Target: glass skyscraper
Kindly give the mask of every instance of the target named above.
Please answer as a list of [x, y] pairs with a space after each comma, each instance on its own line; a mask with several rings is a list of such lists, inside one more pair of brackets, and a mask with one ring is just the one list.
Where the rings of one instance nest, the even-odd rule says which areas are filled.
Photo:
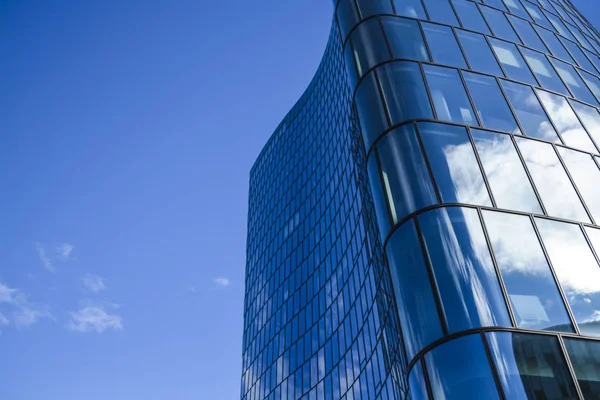
[[326, 53], [311, 84], [271, 137], [252, 168], [250, 182], [241, 398], [245, 400], [272, 399], [419, 399], [444, 400], [487, 399], [600, 399], [600, 33], [566, 0], [338, 0]]

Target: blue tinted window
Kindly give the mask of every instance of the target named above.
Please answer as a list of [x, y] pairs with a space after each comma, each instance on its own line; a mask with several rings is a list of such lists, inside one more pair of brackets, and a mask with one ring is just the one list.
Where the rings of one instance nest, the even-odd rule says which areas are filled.
[[520, 134], [520, 131], [512, 114], [504, 96], [501, 91], [495, 78], [468, 72], [464, 72], [463, 75], [468, 89], [475, 106], [476, 111], [484, 127], [510, 132], [511, 133]]
[[460, 42], [469, 62], [471, 69], [499, 76], [503, 76], [503, 73], [496, 59], [483, 35], [465, 31], [458, 29], [456, 32]]
[[494, 400], [499, 398], [496, 387], [480, 334], [465, 336], [452, 340], [437, 347], [426, 354], [425, 359], [433, 393], [434, 399], [455, 400], [478, 399]]
[[555, 70], [548, 60], [545, 55], [528, 49], [522, 48], [523, 54], [532, 71], [534, 72], [542, 87], [567, 95], [569, 95], [568, 91], [557, 74]]
[[502, 332], [487, 333], [489, 343], [506, 397], [512, 400], [542, 399], [551, 400], [578, 399], [577, 393], [557, 338], [553, 336], [548, 336]]
[[552, 62], [561, 78], [566, 84], [575, 97], [581, 100], [594, 105], [599, 105], [596, 99], [572, 66], [564, 62], [551, 58]]
[[552, 53], [552, 54], [569, 62], [574, 62], [562, 44], [553, 32], [549, 31], [538, 26], [534, 26], [536, 30]]
[[459, 25], [453, 10], [448, 0], [424, 0], [425, 5], [428, 12], [430, 20], [436, 22], [442, 23], [455, 26]]
[[530, 20], [531, 20], [531, 18], [524, 9], [519, 0], [504, 0], [504, 2], [509, 10], [510, 13], [525, 19]]
[[412, 359], [420, 350], [442, 336], [442, 332], [432, 288], [422, 251], [416, 232], [413, 221], [409, 220], [395, 231], [386, 247], [398, 310], [405, 345], [408, 359]]
[[509, 78], [525, 82], [533, 85], [537, 85], [536, 81], [524, 60], [514, 44], [502, 41], [490, 37], [491, 44], [498, 59], [502, 65], [506, 73]]
[[412, 212], [437, 203], [435, 192], [431, 180], [421, 149], [412, 125], [405, 125], [387, 134], [377, 145], [382, 169], [383, 181], [389, 201], [393, 223], [397, 222]]
[[383, 186], [380, 177], [380, 173], [375, 152], [373, 151], [369, 156], [367, 165], [369, 177], [376, 214], [381, 237], [385, 238], [390, 229], [390, 223], [388, 213]]
[[573, 328], [555, 280], [546, 259], [529, 217], [512, 214], [487, 211], [483, 211], [484, 219], [497, 263], [502, 275], [516, 320], [518, 326], [525, 329], [536, 329], [573, 332]]
[[397, 14], [399, 15], [426, 20], [427, 18], [421, 2], [421, 0], [394, 0], [394, 4]]
[[354, 1], [348, 0], [342, 0], [339, 4], [337, 11], [340, 28], [344, 39], [351, 29], [359, 22], [359, 18], [357, 10]]
[[388, 125], [386, 114], [383, 107], [377, 81], [374, 73], [370, 73], [363, 80], [358, 87], [356, 93], [356, 103], [365, 146], [368, 149], [375, 139], [387, 129]]
[[477, 124], [469, 101], [457, 70], [429, 65], [425, 65], [424, 68], [425, 73], [438, 119], [455, 122], [469, 124]]
[[512, 42], [520, 43], [520, 41], [514, 30], [506, 18], [505, 14], [500, 11], [487, 7], [483, 6], [482, 5], [481, 9], [494, 35], [500, 38], [508, 40]]
[[585, 399], [594, 399], [600, 391], [600, 341], [581, 340], [565, 338], [564, 342], [576, 376]]
[[509, 19], [525, 45], [527, 46], [543, 52], [549, 52], [544, 44], [529, 22], [519, 18], [512, 16], [508, 16]]
[[429, 59], [420, 29], [416, 21], [395, 17], [383, 17], [382, 21], [392, 52], [393, 58], [401, 58], [412, 59], [422, 61], [429, 61]]
[[419, 123], [418, 128], [443, 202], [456, 202], [485, 205], [491, 204], [487, 190], [474, 154], [473, 149], [465, 128], [435, 123]]
[[550, 23], [545, 16], [541, 11], [540, 8], [532, 4], [526, 2], [525, 1], [524, 6], [532, 18], [533, 18], [534, 22], [549, 29], [553, 29], [552, 25]]
[[[588, 73], [584, 71], [580, 71], [580, 73], [584, 81], [596, 98], [600, 100], [600, 79], [596, 76]], [[592, 102], [592, 104], [599, 104], [596, 102]]]
[[555, 29], [559, 34], [571, 40], [575, 40], [568, 29], [567, 28], [561, 20], [557, 17], [550, 13], [546, 12], [545, 14], [547, 18], [548, 18]]
[[439, 64], [443, 64], [463, 68], [467, 68], [467, 67], [460, 49], [456, 41], [455, 37], [451, 28], [435, 24], [426, 23], [422, 23], [423, 28], [428, 45], [434, 62]]
[[428, 257], [432, 265], [450, 334], [468, 329], [489, 326], [511, 326], [505, 302], [483, 232], [477, 210], [468, 208], [449, 207], [430, 211], [420, 215], [418, 219], [425, 242]]
[[593, 73], [597, 73], [595, 69], [591, 63], [584, 54], [577, 44], [565, 39], [562, 39], [562, 42], [571, 54], [575, 59], [579, 65], [581, 67]]
[[525, 135], [553, 142], [560, 142], [560, 140], [535, 94], [533, 89], [529, 86], [503, 80], [502, 83], [506, 94], [519, 120], [524, 131]]
[[486, 176], [498, 207], [502, 208], [542, 214], [540, 206], [510, 136], [481, 130], [472, 129], [473, 138]]
[[580, 120], [597, 144], [600, 144], [600, 115], [598, 109], [593, 107], [589, 106], [573, 101], [571, 104]]
[[596, 222], [600, 222], [600, 190], [597, 189], [600, 182], [600, 171], [592, 158], [589, 154], [561, 147], [558, 149], [561, 157], [589, 211]]
[[384, 61], [390, 59], [389, 51], [386, 45], [382, 29], [378, 19], [375, 18], [365, 21], [354, 30], [351, 36], [352, 43], [359, 76], [361, 76], [370, 68]]
[[453, 0], [452, 3], [464, 28], [472, 30], [481, 32], [487, 34], [491, 33], [476, 4], [472, 2], [463, 0]]
[[411, 62], [394, 62], [383, 65], [377, 69], [383, 93], [384, 100], [387, 105], [391, 119], [393, 125], [412, 119], [416, 119], [420, 118], [429, 119], [433, 118], [433, 115], [430, 102], [428, 97], [419, 65]]
[[425, 378], [423, 372], [422, 365], [420, 361], [416, 362], [413, 367], [410, 373], [409, 378], [409, 384], [411, 396], [411, 399], [416, 400], [427, 400], [428, 397]]
[[503, 0], [484, 0], [484, 3], [488, 5], [499, 9], [503, 11], [507, 11], [507, 10], [505, 6], [502, 1]]
[[370, 16], [380, 14], [393, 14], [390, 0], [357, 0], [358, 7], [360, 11], [364, 20]]

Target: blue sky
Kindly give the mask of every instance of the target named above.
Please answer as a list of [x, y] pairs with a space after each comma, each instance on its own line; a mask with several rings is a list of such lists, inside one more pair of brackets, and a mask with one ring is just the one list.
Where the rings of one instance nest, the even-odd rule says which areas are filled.
[[[4, 0], [0, 6], [0, 178], [3, 193], [0, 200], [0, 398], [15, 400], [239, 399], [248, 171], [274, 128], [306, 87], [319, 62], [328, 35], [332, 8], [330, 0], [275, 1], [111, 0], [101, 2]], [[600, 21], [596, 0], [576, 0], [581, 10], [599, 27]]]

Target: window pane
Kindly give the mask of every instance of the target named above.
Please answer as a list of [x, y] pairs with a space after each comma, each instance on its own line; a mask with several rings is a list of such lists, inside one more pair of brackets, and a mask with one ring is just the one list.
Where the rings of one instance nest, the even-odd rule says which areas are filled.
[[450, 207], [430, 211], [420, 215], [418, 218], [425, 242], [428, 257], [432, 265], [450, 334], [468, 329], [489, 326], [511, 326], [505, 302], [486, 242], [477, 211], [469, 208]]
[[524, 60], [514, 44], [490, 38], [490, 41], [498, 59], [504, 68], [509, 78], [525, 82], [533, 85], [537, 85], [536, 81]]
[[595, 69], [591, 63], [584, 54], [577, 44], [565, 39], [562, 39], [562, 42], [576, 60], [579, 65], [583, 68], [593, 73], [597, 73]]
[[483, 14], [487, 21], [490, 26], [494, 36], [516, 43], [521, 43], [519, 39], [514, 30], [506, 18], [505, 14], [500, 11], [483, 6], [481, 8]]
[[434, 398], [448, 400], [482, 399], [491, 400], [499, 398], [488, 360], [481, 340], [481, 336], [476, 334], [461, 337], [454, 339], [435, 348], [425, 355], [426, 363]]
[[452, 2], [462, 24], [464, 28], [472, 30], [481, 32], [487, 34], [491, 33], [479, 10], [475, 4], [469, 1], [461, 0], [453, 0]]
[[479, 130], [472, 129], [472, 134], [486, 175], [498, 207], [508, 209], [543, 214], [540, 206], [523, 167], [510, 136]]
[[508, 11], [505, 6], [502, 2], [502, 0], [484, 0], [484, 3], [492, 7], [499, 9], [503, 11]]
[[508, 16], [509, 19], [525, 45], [534, 49], [544, 52], [549, 52], [548, 50], [529, 22], [519, 18], [512, 16]]
[[513, 82], [503, 80], [502, 83], [506, 94], [513, 108], [514, 109], [526, 135], [537, 138], [554, 142], [560, 142], [557, 134], [549, 120], [545, 112], [539, 102], [533, 90], [530, 86], [518, 84]]
[[411, 396], [410, 398], [414, 400], [427, 400], [428, 397], [425, 378], [423, 372], [422, 365], [419, 360], [413, 367], [409, 377], [409, 384]]
[[368, 69], [382, 62], [390, 59], [389, 51], [386, 45], [383, 33], [380, 25], [378, 19], [370, 19], [359, 25], [352, 33], [351, 38], [359, 77], [363, 75]]
[[408, 120], [421, 118], [428, 119], [433, 119], [433, 114], [430, 102], [428, 97], [419, 65], [411, 62], [394, 62], [383, 65], [378, 68], [378, 76], [380, 80], [383, 93], [384, 100], [387, 105], [390, 115], [392, 124], [397, 124]]
[[398, 310], [404, 340], [408, 359], [412, 359], [423, 348], [434, 341], [442, 337], [442, 332], [437, 309], [421, 246], [417, 236], [413, 221], [410, 220], [395, 231], [386, 247]]
[[363, 20], [373, 15], [382, 14], [394, 14], [389, 0], [357, 0], [358, 7], [361, 13]]
[[402, 18], [392, 17], [383, 17], [382, 21], [392, 52], [394, 58], [401, 58], [412, 59], [422, 61], [429, 61], [429, 59], [420, 29], [416, 21]]
[[525, 1], [524, 6], [533, 19], [535, 23], [536, 23], [548, 29], [553, 29], [552, 25], [550, 23], [545, 16], [541, 11], [540, 8], [532, 4], [526, 2]]
[[552, 336], [503, 332], [492, 332], [487, 334], [490, 347], [506, 397], [512, 400], [524, 400], [535, 399], [554, 400], [579, 399], [557, 338]]
[[592, 142], [574, 113], [566, 99], [561, 96], [555, 95], [544, 91], [538, 90], [537, 92], [541, 101], [566, 145], [572, 147], [591, 152], [596, 152], [595, 146]]
[[596, 142], [596, 143], [600, 144], [600, 116], [599, 111], [595, 108], [573, 101], [571, 103], [577, 115], [586, 129], [587, 131]]
[[457, 70], [429, 65], [425, 65], [424, 69], [438, 119], [455, 122], [469, 124], [477, 124], [468, 98]]
[[394, 0], [394, 3], [397, 14], [413, 18], [416, 18], [426, 20], [427, 18], [421, 2], [421, 0]]
[[491, 205], [490, 199], [470, 142], [466, 130], [461, 127], [432, 123], [419, 123], [418, 128], [443, 202], [457, 202], [484, 205]]
[[561, 78], [566, 84], [575, 97], [593, 105], [598, 105], [597, 101], [583, 81], [572, 66], [561, 61], [551, 58], [552, 62]]
[[340, 2], [337, 11], [340, 28], [343, 37], [345, 38], [351, 29], [359, 22], [359, 18], [357, 10], [354, 1], [345, 0]]
[[573, 150], [566, 149], [561, 147], [558, 150], [579, 192], [596, 222], [600, 224], [600, 191], [598, 186], [600, 183], [600, 171], [592, 158], [589, 154], [583, 153]]
[[542, 87], [561, 93], [565, 95], [570, 96], [569, 92], [562, 82], [558, 75], [544, 54], [539, 53], [528, 49], [522, 48], [523, 54], [532, 71], [534, 72]]
[[546, 45], [550, 50], [554, 56], [561, 58], [569, 62], [574, 62], [562, 44], [558, 39], [554, 33], [548, 30], [542, 28], [536, 25], [535, 28], [538, 33], [542, 38]]
[[600, 342], [596, 341], [571, 339], [565, 338], [564, 342], [583, 395], [585, 399], [594, 399], [600, 392]]
[[517, 322], [518, 327], [528, 329], [573, 332], [573, 328], [557, 286], [529, 217], [512, 214], [488, 211], [483, 211], [484, 219], [496, 259], [504, 281]]
[[459, 24], [448, 0], [424, 0], [425, 5], [428, 12], [431, 21], [447, 24], [448, 25], [459, 26]]
[[535, 141], [521, 138], [516, 138], [517, 142], [533, 180], [549, 215], [574, 220], [589, 222], [587, 215], [579, 199], [555, 152], [550, 144]]
[[483, 35], [465, 31], [458, 29], [456, 32], [463, 49], [465, 52], [470, 65], [471, 69], [487, 73], [498, 76], [503, 76], [503, 72], [500, 68], [496, 59]]
[[600, 335], [598, 327], [600, 304], [600, 269], [578, 225], [536, 218], [536, 222], [553, 267], [567, 298], [572, 311], [582, 333], [596, 336]]
[[531, 18], [523, 8], [521, 4], [518, 0], [504, 0], [505, 5], [508, 7], [510, 13], [528, 20], [531, 20]]
[[[600, 99], [600, 79], [596, 76], [588, 73], [584, 71], [580, 71], [583, 79], [588, 87], [597, 99]], [[595, 102], [591, 102], [591, 104], [593, 104], [597, 105], [599, 103]]]
[[495, 129], [517, 134], [521, 133], [512, 114], [507, 102], [497, 83], [496, 79], [488, 76], [476, 74], [464, 71], [463, 76], [479, 117], [483, 126], [488, 128]]
[[422, 152], [412, 125], [405, 125], [387, 134], [377, 145], [380, 158], [384, 184], [390, 205], [393, 223], [396, 223], [407, 215], [417, 210], [438, 203], [427, 167], [423, 158]]
[[463, 56], [454, 36], [452, 29], [448, 27], [429, 23], [422, 23], [422, 25], [429, 48], [434, 62], [440, 64], [448, 65], [463, 68], [467, 68]]
[[370, 73], [363, 80], [357, 88], [356, 97], [356, 103], [365, 146], [366, 149], [369, 149], [374, 140], [387, 129], [388, 125], [387, 118], [382, 104], [377, 82], [374, 73]]
[[369, 177], [376, 214], [379, 228], [382, 240], [384, 239], [390, 230], [390, 225], [383, 186], [381, 182], [380, 175], [375, 152], [373, 151], [369, 156], [367, 165]]

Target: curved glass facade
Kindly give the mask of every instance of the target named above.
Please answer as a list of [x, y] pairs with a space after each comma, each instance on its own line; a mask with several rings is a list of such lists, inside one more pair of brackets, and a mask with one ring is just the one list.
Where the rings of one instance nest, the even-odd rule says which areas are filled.
[[600, 35], [567, 0], [338, 0], [328, 48], [313, 82], [264, 148], [251, 173], [242, 399], [307, 399], [597, 399], [600, 386]]

